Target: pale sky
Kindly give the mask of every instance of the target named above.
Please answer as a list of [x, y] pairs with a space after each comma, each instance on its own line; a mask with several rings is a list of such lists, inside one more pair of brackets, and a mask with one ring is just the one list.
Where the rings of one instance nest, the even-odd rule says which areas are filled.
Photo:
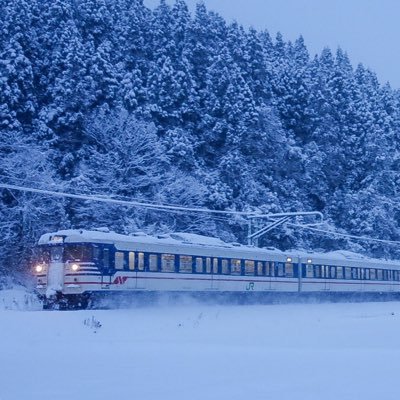
[[[258, 29], [267, 29], [273, 37], [279, 30], [286, 40], [295, 40], [301, 33], [312, 56], [327, 46], [334, 50], [339, 46], [348, 53], [350, 58], [354, 65], [360, 62], [376, 72], [381, 83], [389, 81], [393, 88], [400, 88], [400, 53], [399, 49], [400, 31], [400, 0], [203, 0], [208, 9], [215, 11], [229, 21], [235, 20], [246, 27], [253, 26]], [[144, 0], [145, 4], [151, 8], [158, 4], [160, 0]], [[185, 0], [192, 11], [198, 0]], [[173, 4], [175, 0], [169, 0], [168, 3]]]

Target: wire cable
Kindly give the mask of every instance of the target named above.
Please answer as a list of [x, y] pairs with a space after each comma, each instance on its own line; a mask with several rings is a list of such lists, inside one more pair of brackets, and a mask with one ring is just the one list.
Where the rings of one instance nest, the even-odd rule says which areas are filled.
[[375, 242], [392, 245], [400, 245], [400, 241], [394, 241], [382, 239], [371, 238], [363, 236], [360, 236], [343, 233], [326, 230], [298, 224], [289, 223], [286, 225], [290, 226], [311, 231], [328, 235], [338, 236], [351, 239], [364, 241]]
[[141, 207], [156, 210], [179, 212], [185, 211], [189, 212], [208, 213], [224, 215], [239, 215], [248, 216], [254, 213], [239, 211], [215, 210], [203, 208], [189, 207], [176, 206], [161, 204], [148, 203], [136, 201], [130, 201], [114, 199], [106, 196], [103, 197], [86, 195], [80, 195], [69, 193], [38, 189], [0, 183], [0, 188], [34, 193], [59, 197], [63, 197], [77, 199], [109, 203], [127, 206]]

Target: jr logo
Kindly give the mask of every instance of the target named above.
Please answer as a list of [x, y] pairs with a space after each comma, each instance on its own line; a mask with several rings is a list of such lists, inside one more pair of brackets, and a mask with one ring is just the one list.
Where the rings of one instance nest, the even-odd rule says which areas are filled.
[[129, 277], [123, 276], [117, 276], [113, 282], [113, 284], [124, 284], [128, 278]]
[[246, 287], [246, 291], [252, 291], [254, 290], [254, 286], [256, 284], [253, 282], [249, 282], [247, 286]]

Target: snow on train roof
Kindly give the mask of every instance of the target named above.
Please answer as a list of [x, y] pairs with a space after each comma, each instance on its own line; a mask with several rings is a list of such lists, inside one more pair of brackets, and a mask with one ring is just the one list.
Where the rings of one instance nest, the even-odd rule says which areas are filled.
[[297, 257], [337, 261], [360, 261], [377, 264], [388, 264], [400, 266], [399, 261], [370, 258], [366, 256], [348, 251], [342, 250], [327, 252], [316, 252], [297, 249], [293, 249], [282, 251], [272, 247], [260, 248], [253, 246], [236, 243], [228, 243], [217, 238], [191, 233], [180, 232], [164, 234], [153, 236], [147, 234], [143, 232], [136, 232], [129, 235], [120, 234], [110, 231], [106, 228], [99, 228], [94, 230], [62, 230], [55, 232], [42, 235], [39, 240], [39, 244], [43, 244], [56, 243], [55, 238], [63, 237], [65, 243], [88, 242], [125, 242], [148, 244], [181, 245], [191, 245], [217, 249], [230, 249], [269, 254], [299, 256]]
[[234, 247], [218, 238], [209, 237], [191, 233], [176, 233], [162, 234], [155, 236], [148, 235], [143, 232], [136, 232], [131, 235], [125, 235], [106, 230], [103, 228], [98, 230], [62, 230], [52, 233], [42, 235], [39, 241], [39, 244], [43, 244], [53, 242], [51, 238], [60, 237], [65, 237], [65, 242], [88, 242], [92, 241], [123, 242], [138, 242], [152, 244], [152, 243], [157, 244], [182, 244], [180, 243], [195, 244], [213, 247]]

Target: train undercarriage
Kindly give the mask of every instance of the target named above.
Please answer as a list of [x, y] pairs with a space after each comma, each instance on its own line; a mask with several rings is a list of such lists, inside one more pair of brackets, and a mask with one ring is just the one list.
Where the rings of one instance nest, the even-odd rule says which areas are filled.
[[44, 310], [74, 310], [97, 309], [112, 309], [151, 305], [175, 305], [193, 303], [208, 305], [266, 305], [295, 303], [342, 302], [395, 301], [400, 301], [400, 293], [390, 292], [317, 292], [255, 292], [251, 293], [237, 292], [173, 292], [143, 291], [133, 292], [128, 291], [124, 292], [89, 293], [66, 295], [59, 292], [49, 297], [39, 295]]

